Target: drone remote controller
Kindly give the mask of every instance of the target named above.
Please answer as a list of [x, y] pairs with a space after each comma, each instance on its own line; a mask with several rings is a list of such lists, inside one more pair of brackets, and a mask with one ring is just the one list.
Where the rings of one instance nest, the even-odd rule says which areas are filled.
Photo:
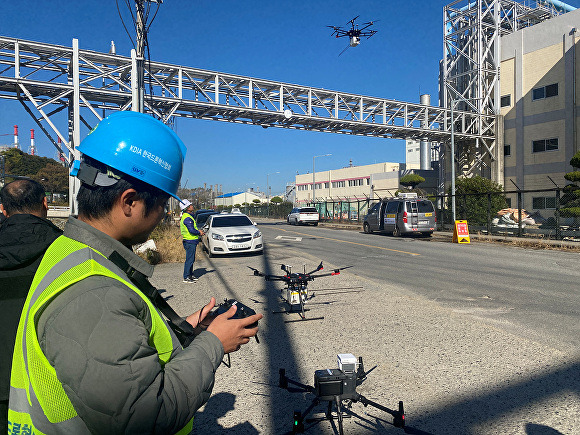
[[[220, 304], [215, 312], [217, 316], [228, 311], [233, 305], [237, 305], [237, 309], [235, 313], [231, 318], [234, 319], [242, 319], [256, 314], [254, 310], [234, 299], [224, 299], [224, 302]], [[254, 323], [246, 327], [246, 328], [250, 329], [258, 326], [258, 322], [254, 322]], [[257, 342], [259, 343], [257, 335], [255, 337]]]

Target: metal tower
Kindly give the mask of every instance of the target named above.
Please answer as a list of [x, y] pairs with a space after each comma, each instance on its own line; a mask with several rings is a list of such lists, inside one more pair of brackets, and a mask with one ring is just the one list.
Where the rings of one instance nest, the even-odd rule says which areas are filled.
[[[455, 130], [477, 136], [472, 140], [459, 140], [455, 157], [457, 173], [466, 176], [480, 175], [503, 184], [503, 162], [502, 164], [503, 122], [499, 117], [500, 97], [500, 79], [501, 45], [500, 40], [502, 36], [533, 25], [574, 9], [556, 0], [521, 1], [507, 0], [457, 0], [444, 7], [443, 31], [444, 55], [441, 68], [441, 106], [486, 115], [478, 118], [478, 122], [467, 124], [455, 120]], [[449, 151], [444, 154], [449, 158]]]

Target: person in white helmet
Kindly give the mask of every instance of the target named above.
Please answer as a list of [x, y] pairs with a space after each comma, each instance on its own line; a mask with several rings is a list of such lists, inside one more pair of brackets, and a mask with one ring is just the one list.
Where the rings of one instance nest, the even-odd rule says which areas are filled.
[[185, 198], [180, 204], [182, 215], [180, 221], [180, 230], [182, 235], [184, 248], [186, 252], [186, 257], [184, 265], [183, 278], [183, 283], [195, 283], [198, 279], [194, 275], [194, 267], [197, 244], [199, 243], [200, 237], [204, 234], [203, 231], [198, 229], [196, 222], [192, 214], [194, 208], [190, 201]]
[[11, 371], [8, 419], [9, 433], [82, 434], [186, 434], [190, 432], [195, 411], [207, 401], [213, 388], [215, 373], [225, 353], [236, 351], [257, 333], [258, 327], [246, 328], [262, 317], [260, 313], [243, 319], [233, 319], [235, 307], [220, 315], [208, 315], [215, 305], [214, 298], [201, 310], [184, 319], [176, 314], [148, 281], [154, 269], [131, 251], [131, 246], [145, 241], [163, 216], [168, 196], [176, 196], [186, 148], [172, 130], [150, 116], [135, 112], [118, 112], [104, 119], [77, 147], [84, 159], [75, 163], [71, 174], [79, 178], [82, 184], [78, 194], [78, 219], [69, 218], [63, 234], [51, 244], [38, 268], [25, 302], [17, 333]]

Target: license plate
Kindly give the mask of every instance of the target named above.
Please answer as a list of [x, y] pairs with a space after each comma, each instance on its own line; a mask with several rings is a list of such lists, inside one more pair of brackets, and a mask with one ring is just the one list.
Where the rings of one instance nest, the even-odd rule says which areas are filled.
[[230, 249], [246, 249], [250, 247], [250, 245], [248, 244], [232, 244], [230, 247]]
[[428, 225], [429, 223], [429, 221], [427, 220], [425, 221], [420, 221], [419, 223], [422, 225]]

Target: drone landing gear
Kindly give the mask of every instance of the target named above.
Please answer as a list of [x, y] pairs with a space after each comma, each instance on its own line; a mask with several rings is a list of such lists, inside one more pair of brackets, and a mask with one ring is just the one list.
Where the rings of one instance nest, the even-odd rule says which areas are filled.
[[299, 302], [300, 310], [294, 310], [294, 306], [299, 305], [297, 304], [293, 305], [286, 301], [290, 308], [286, 310], [276, 311], [272, 311], [273, 314], [281, 314], [283, 313], [288, 314], [297, 313], [300, 317], [299, 319], [291, 320], [285, 320], [284, 323], [290, 323], [315, 320], [320, 320], [324, 319], [324, 316], [310, 318], [306, 318], [305, 312], [311, 310], [304, 307], [304, 302], [301, 297]]
[[[298, 411], [294, 411], [293, 427], [292, 433], [303, 433], [305, 429], [304, 423], [319, 422], [327, 420], [338, 420], [338, 425], [339, 435], [343, 435], [343, 418], [359, 417], [351, 411], [348, 411], [353, 415], [345, 414], [342, 408], [342, 401], [345, 400], [355, 403], [360, 401], [364, 407], [372, 406], [393, 416], [393, 426], [400, 428], [405, 428], [405, 417], [403, 401], [399, 401], [398, 406], [398, 410], [393, 410], [368, 399], [360, 394], [356, 393], [354, 397], [347, 399], [342, 399], [339, 395], [335, 395], [332, 400], [323, 400], [328, 402], [328, 406], [324, 417], [320, 417], [306, 418], [321, 401], [324, 401], [319, 397], [315, 397], [310, 405], [304, 412]], [[295, 385], [300, 388], [291, 391], [316, 393], [315, 388], [311, 386], [300, 383], [290, 379], [285, 374], [285, 369], [279, 369], [279, 387], [290, 391], [289, 384]], [[333, 414], [333, 404], [336, 410]]]
[[[303, 433], [305, 429], [304, 422], [309, 423], [321, 422], [327, 420], [338, 420], [338, 427], [339, 435], [344, 435], [343, 424], [343, 418], [359, 417], [355, 414], [344, 414], [342, 407], [342, 401], [339, 396], [335, 396], [333, 401], [328, 401], [328, 405], [327, 410], [324, 416], [318, 417], [306, 418], [320, 402], [320, 398], [315, 398], [309, 407], [303, 413], [299, 411], [294, 411], [294, 420], [292, 433]], [[404, 428], [405, 424], [405, 418], [403, 402], [399, 400], [399, 406], [397, 411], [390, 409], [370, 400], [359, 394], [356, 399], [350, 399], [354, 402], [360, 401], [365, 407], [369, 405], [388, 413], [393, 416], [393, 426], [399, 428]], [[333, 413], [333, 404], [337, 410]]]

